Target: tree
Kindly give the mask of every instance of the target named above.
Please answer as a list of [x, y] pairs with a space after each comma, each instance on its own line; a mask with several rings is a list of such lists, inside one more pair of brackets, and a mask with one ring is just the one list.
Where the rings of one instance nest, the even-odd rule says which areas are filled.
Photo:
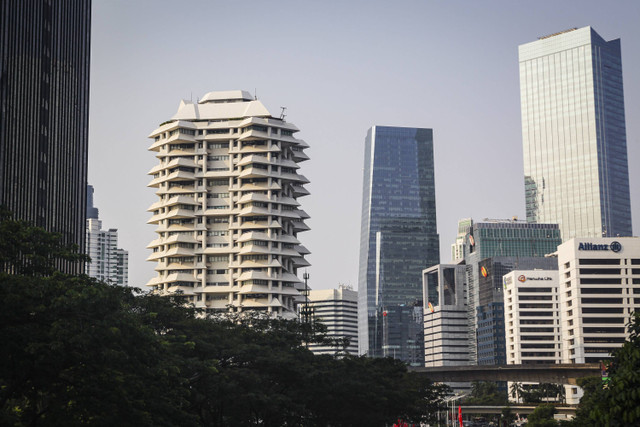
[[527, 427], [558, 427], [558, 422], [554, 418], [554, 414], [556, 413], [556, 409], [554, 405], [548, 403], [544, 403], [536, 407], [536, 408], [528, 417]]
[[612, 359], [607, 369], [609, 379], [606, 384], [601, 377], [593, 377], [579, 380], [578, 385], [583, 388], [584, 393], [577, 410], [572, 425], [579, 426], [623, 426], [640, 424], [640, 312], [635, 312], [628, 326], [629, 337], [622, 347], [612, 352]]
[[90, 260], [86, 255], [78, 253], [77, 245], [67, 245], [62, 242], [62, 236], [58, 233], [51, 233], [39, 227], [35, 227], [24, 221], [13, 219], [12, 213], [0, 205], [0, 270], [12, 274], [45, 276], [55, 273], [55, 261], [67, 261], [73, 263], [80, 263]]
[[598, 427], [602, 425], [598, 418], [597, 414], [603, 412], [606, 392], [603, 386], [603, 380], [599, 375], [593, 377], [581, 378], [577, 380], [577, 385], [581, 387], [584, 393], [576, 410], [576, 415], [568, 425], [583, 427]]
[[[427, 379], [407, 372], [406, 364], [393, 359], [376, 359], [348, 356], [341, 358], [314, 355], [304, 345], [311, 340], [326, 340], [323, 327], [254, 315], [236, 315], [211, 318], [186, 305], [180, 295], [160, 297], [131, 288], [102, 283], [83, 275], [66, 275], [55, 271], [56, 260], [61, 257], [81, 263], [85, 258], [71, 254], [57, 237], [23, 223], [3, 217], [0, 226], [0, 261], [6, 269], [0, 273], [0, 386], [0, 425], [111, 425], [126, 424], [140, 426], [229, 426], [383, 426], [400, 418], [413, 422], [433, 422], [448, 388], [434, 385]], [[19, 244], [17, 235], [32, 243], [20, 246], [20, 256], [11, 253], [11, 242]], [[47, 249], [39, 248], [33, 237], [41, 235]]]
[[515, 401], [516, 403], [520, 403], [522, 394], [524, 390], [522, 384], [518, 382], [513, 382], [511, 385], [510, 390], [511, 396]]
[[485, 381], [472, 381], [472, 390], [470, 396], [465, 401], [466, 404], [473, 405], [485, 405], [498, 406], [507, 405], [508, 401], [506, 393], [500, 390], [495, 382]]
[[502, 425], [506, 426], [510, 426], [512, 422], [516, 419], [516, 415], [512, 412], [510, 405], [506, 405], [502, 410], [501, 415], [501, 427]]
[[629, 337], [622, 347], [612, 353], [613, 358], [607, 370], [609, 379], [605, 395], [606, 406], [598, 414], [607, 425], [616, 426], [636, 425], [640, 424], [640, 312], [635, 312], [628, 328]]

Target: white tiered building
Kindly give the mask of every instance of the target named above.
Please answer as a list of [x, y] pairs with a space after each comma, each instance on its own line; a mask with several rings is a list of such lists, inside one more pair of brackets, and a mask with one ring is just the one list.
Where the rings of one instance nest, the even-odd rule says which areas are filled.
[[159, 200], [149, 208], [153, 215], [148, 222], [157, 225], [157, 238], [148, 246], [153, 252], [147, 260], [157, 262], [157, 275], [146, 284], [155, 291], [161, 293], [183, 292], [190, 302], [208, 312], [255, 310], [286, 318], [296, 317], [296, 304], [303, 298], [299, 291], [304, 286], [297, 276], [297, 269], [309, 265], [304, 256], [310, 252], [297, 239], [298, 233], [310, 229], [303, 221], [309, 217], [299, 206], [298, 198], [309, 194], [303, 185], [310, 182], [298, 172], [299, 163], [308, 159], [304, 152], [308, 145], [294, 136], [299, 128], [279, 117], [273, 117], [260, 101], [256, 100], [246, 91], [209, 92], [198, 102], [182, 101], [176, 114], [149, 135], [154, 141], [149, 149], [155, 153], [160, 163], [148, 173], [154, 177], [149, 186], [157, 189]]

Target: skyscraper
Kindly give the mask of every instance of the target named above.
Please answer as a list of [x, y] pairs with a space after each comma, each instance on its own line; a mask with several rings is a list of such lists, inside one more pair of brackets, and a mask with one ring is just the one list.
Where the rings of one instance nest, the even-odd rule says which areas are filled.
[[605, 41], [590, 27], [560, 32], [520, 46], [519, 51], [526, 206], [528, 222], [559, 223], [563, 241], [576, 237], [628, 236], [632, 233], [622, 74], [620, 40]]
[[93, 186], [87, 185], [87, 208], [86, 231], [86, 253], [91, 258], [91, 262], [86, 265], [86, 274], [105, 282], [127, 286], [128, 284], [128, 253], [125, 249], [118, 248], [118, 229], [103, 230], [101, 221], [98, 216], [99, 210], [93, 204], [93, 195], [94, 191]]
[[431, 129], [373, 126], [368, 132], [365, 142], [364, 181], [362, 212], [358, 296], [359, 352], [374, 357], [392, 356], [415, 364], [423, 365], [422, 270], [439, 263], [439, 239], [436, 228], [433, 138]]
[[554, 252], [561, 243], [560, 232], [557, 224], [531, 224], [514, 218], [505, 220], [493, 219], [484, 219], [481, 223], [466, 219], [462, 220], [468, 230], [464, 240], [463, 252], [468, 286], [467, 303], [470, 351], [469, 356], [472, 364], [495, 364], [504, 363], [504, 308], [502, 290], [502, 276], [514, 269], [540, 268], [544, 269], [557, 268], [555, 261], [544, 256]]
[[157, 189], [159, 200], [148, 209], [154, 214], [148, 222], [157, 225], [157, 238], [148, 245], [154, 251], [148, 259], [157, 263], [157, 275], [146, 284], [159, 293], [182, 291], [188, 301], [210, 313], [243, 310], [261, 311], [273, 316], [296, 318], [296, 306], [303, 286], [297, 275], [298, 268], [310, 265], [304, 258], [309, 252], [297, 238], [298, 233], [310, 229], [303, 221], [309, 217], [301, 208], [297, 198], [310, 194], [303, 186], [310, 181], [298, 173], [299, 163], [309, 159], [303, 150], [309, 145], [294, 136], [299, 128], [284, 120], [284, 116], [275, 117], [246, 91], [209, 92], [197, 103], [182, 101], [176, 114], [150, 134], [153, 142], [149, 149], [160, 161], [149, 173], [153, 178], [149, 186]]
[[[5, 0], [0, 5], [0, 202], [13, 212], [16, 218], [28, 221], [49, 231], [61, 233], [65, 243], [76, 244], [83, 252], [85, 237], [85, 217], [89, 92], [89, 72], [91, 0], [53, 1], [49, 0], [35, 1]], [[80, 272], [83, 266], [79, 264], [60, 262], [58, 268], [68, 272]]]

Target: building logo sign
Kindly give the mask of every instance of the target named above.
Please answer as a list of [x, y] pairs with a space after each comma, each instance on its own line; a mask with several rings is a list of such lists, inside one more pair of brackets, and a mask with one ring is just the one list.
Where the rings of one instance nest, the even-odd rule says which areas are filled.
[[605, 244], [583, 243], [579, 243], [578, 250], [589, 251], [611, 251], [617, 253], [622, 250], [622, 246], [618, 241], [614, 241], [609, 244]]
[[521, 275], [519, 276], [518, 277], [518, 281], [522, 283], [526, 282], [527, 281], [551, 281], [554, 279], [551, 277], [526, 277], [525, 275]]
[[481, 273], [484, 278], [486, 278], [488, 275], [489, 274], [487, 269], [483, 266], [482, 268], [481, 266]]

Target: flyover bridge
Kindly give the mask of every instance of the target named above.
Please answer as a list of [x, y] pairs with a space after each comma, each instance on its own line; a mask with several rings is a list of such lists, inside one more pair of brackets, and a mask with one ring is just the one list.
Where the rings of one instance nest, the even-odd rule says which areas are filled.
[[421, 375], [426, 375], [430, 380], [438, 382], [500, 381], [527, 382], [577, 385], [575, 381], [579, 378], [601, 375], [601, 368], [599, 363], [587, 363], [583, 364], [538, 364], [488, 365], [447, 366], [437, 367], [410, 367], [408, 371]]

